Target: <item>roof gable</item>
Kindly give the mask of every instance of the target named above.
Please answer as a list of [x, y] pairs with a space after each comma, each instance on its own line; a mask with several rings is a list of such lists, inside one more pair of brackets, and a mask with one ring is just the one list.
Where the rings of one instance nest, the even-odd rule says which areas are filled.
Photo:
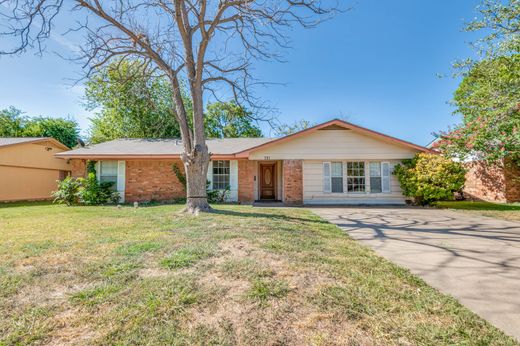
[[306, 136], [321, 130], [349, 130], [377, 139], [390, 143], [423, 152], [432, 152], [432, 150], [422, 146], [406, 141], [378, 132], [338, 119], [335, 119], [298, 132], [269, 142], [243, 151], [244, 152], [237, 153], [237, 157], [249, 157], [250, 154], [257, 151], [296, 139], [301, 137]]
[[69, 148], [60, 142], [55, 139], [51, 137], [0, 137], [0, 148], [10, 146], [24, 144], [42, 144], [47, 143], [61, 149], [65, 150], [69, 150]]

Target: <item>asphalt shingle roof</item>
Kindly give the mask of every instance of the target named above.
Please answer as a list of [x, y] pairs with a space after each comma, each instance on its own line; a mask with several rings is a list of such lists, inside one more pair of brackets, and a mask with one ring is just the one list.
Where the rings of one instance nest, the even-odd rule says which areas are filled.
[[[57, 156], [67, 157], [68, 156], [94, 156], [98, 155], [103, 156], [107, 155], [111, 156], [126, 155], [135, 156], [144, 155], [142, 156], [155, 155], [177, 155], [182, 154], [184, 149], [181, 140], [177, 139], [118, 139], [73, 150], [57, 154]], [[223, 139], [207, 139], [207, 143], [210, 153], [218, 155], [228, 155], [240, 152], [248, 149], [275, 140], [271, 138], [227, 138]]]
[[0, 147], [2, 146], [6, 146], [11, 145], [24, 143], [28, 142], [32, 142], [40, 140], [45, 140], [49, 138], [43, 137], [0, 137]]

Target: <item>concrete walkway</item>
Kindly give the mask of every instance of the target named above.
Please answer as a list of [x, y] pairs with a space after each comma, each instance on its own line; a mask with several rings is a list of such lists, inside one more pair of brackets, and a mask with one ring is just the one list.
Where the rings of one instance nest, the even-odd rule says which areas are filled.
[[344, 229], [352, 237], [373, 248], [377, 253], [417, 274], [432, 286], [455, 297], [464, 305], [520, 341], [520, 223], [504, 221], [452, 211], [416, 208], [347, 208], [310, 208], [313, 212]]

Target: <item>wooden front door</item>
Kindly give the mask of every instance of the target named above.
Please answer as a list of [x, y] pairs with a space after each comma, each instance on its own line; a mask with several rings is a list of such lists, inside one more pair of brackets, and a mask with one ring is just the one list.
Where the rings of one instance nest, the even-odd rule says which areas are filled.
[[275, 164], [274, 163], [270, 164], [260, 164], [260, 200], [275, 200], [275, 189], [276, 185], [275, 172]]

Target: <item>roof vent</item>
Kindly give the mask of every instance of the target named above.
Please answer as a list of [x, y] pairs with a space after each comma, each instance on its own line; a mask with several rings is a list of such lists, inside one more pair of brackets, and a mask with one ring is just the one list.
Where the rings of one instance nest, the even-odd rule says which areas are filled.
[[352, 129], [348, 128], [334, 124], [329, 126], [328, 126], [321, 129], [319, 130], [350, 130]]

